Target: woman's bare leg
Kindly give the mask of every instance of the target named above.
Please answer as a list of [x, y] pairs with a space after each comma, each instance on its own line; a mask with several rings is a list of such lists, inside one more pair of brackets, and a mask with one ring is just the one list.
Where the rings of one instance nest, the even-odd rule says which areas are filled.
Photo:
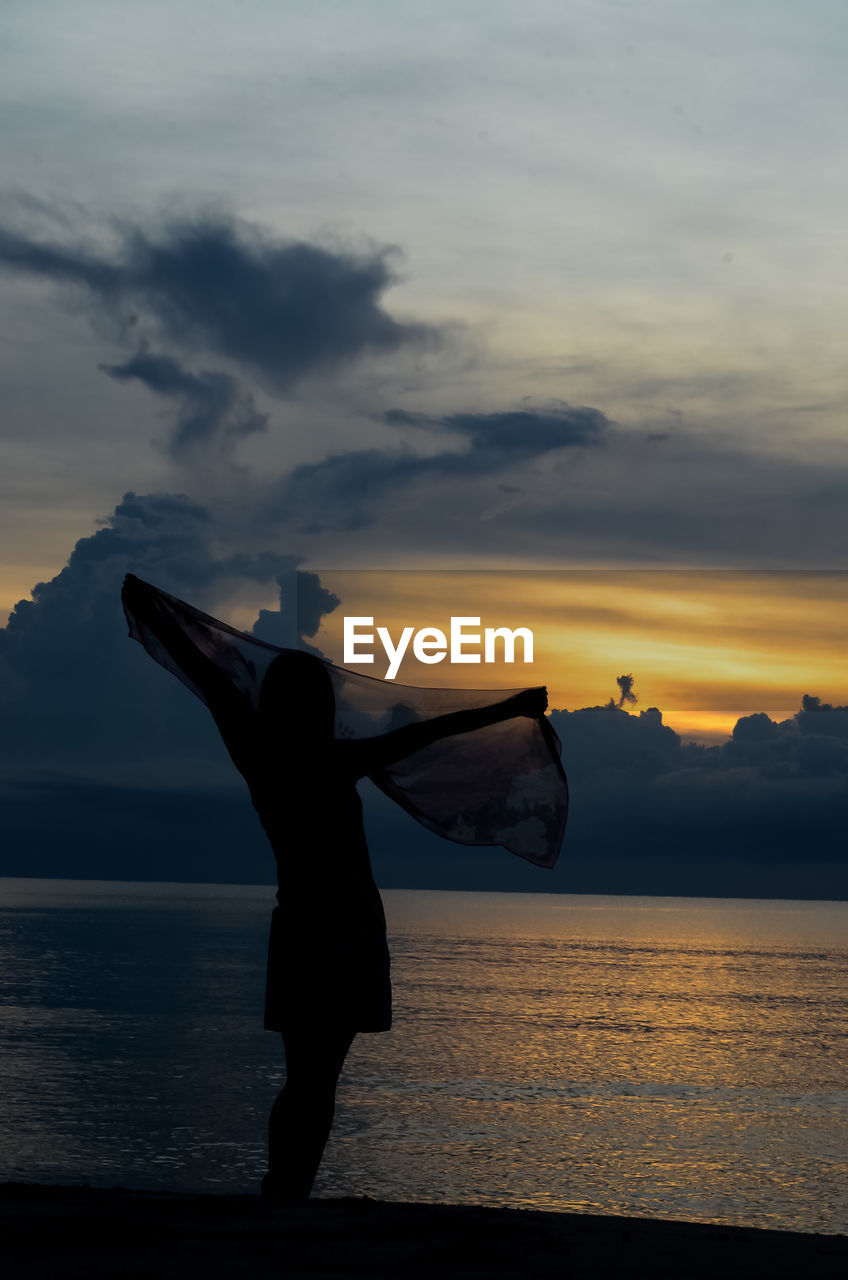
[[304, 1201], [308, 1198], [332, 1127], [337, 1081], [355, 1033], [311, 1028], [302, 1028], [283, 1032], [286, 1061], [286, 1082], [271, 1110], [268, 1129], [269, 1171], [263, 1182], [263, 1194], [271, 1199], [286, 1202]]

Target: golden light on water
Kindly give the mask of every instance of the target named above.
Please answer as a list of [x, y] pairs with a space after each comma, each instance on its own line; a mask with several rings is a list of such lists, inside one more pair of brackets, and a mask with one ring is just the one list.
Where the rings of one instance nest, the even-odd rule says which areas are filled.
[[[531, 627], [535, 637], [534, 664], [424, 665], [406, 657], [396, 679], [410, 684], [479, 687], [510, 687], [546, 683], [552, 707], [574, 709], [618, 699], [617, 676], [633, 672], [638, 702], [632, 713], [656, 705], [669, 725], [685, 736], [710, 741], [729, 735], [738, 717], [760, 711], [779, 721], [795, 714], [805, 693], [844, 703], [848, 684], [845, 651], [848, 628], [848, 574], [828, 572], [791, 573], [710, 571], [338, 571], [320, 571], [321, 582], [340, 597], [341, 605], [325, 619], [316, 641], [334, 661], [342, 662], [342, 628], [344, 615], [372, 616], [396, 638], [404, 626], [449, 628], [450, 616], [480, 616], [482, 626]], [[374, 666], [359, 668], [366, 674], [383, 676], [386, 664], [377, 645]]]
[[[385, 894], [394, 945], [397, 1000], [405, 1055], [426, 1063], [440, 1083], [428, 1096], [412, 1101], [404, 1125], [439, 1127], [445, 1136], [439, 1154], [457, 1187], [475, 1189], [496, 1145], [498, 1174], [525, 1207], [603, 1213], [640, 1212], [655, 1216], [785, 1226], [801, 1200], [816, 1216], [808, 1230], [842, 1230], [844, 1206], [832, 1192], [835, 1168], [844, 1172], [844, 1115], [839, 1030], [832, 1013], [848, 922], [844, 903], [754, 903], [736, 900], [522, 894], [441, 895], [395, 891]], [[433, 1036], [433, 1026], [451, 1026], [452, 1035]], [[414, 1149], [404, 1174], [416, 1178]], [[733, 1203], [743, 1187], [744, 1210]]]

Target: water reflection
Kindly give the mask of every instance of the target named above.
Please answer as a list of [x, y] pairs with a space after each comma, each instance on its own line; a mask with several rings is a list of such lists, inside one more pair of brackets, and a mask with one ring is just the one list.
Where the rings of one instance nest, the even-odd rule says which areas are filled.
[[[845, 904], [745, 903], [389, 892], [385, 895], [393, 941], [397, 1020], [392, 1034], [357, 1038], [343, 1080], [336, 1126], [318, 1192], [628, 1213], [832, 1231], [848, 1231], [845, 1179], [848, 1094], [845, 1089], [848, 908]], [[283, 1074], [278, 1038], [261, 1030], [265, 935], [272, 890], [201, 886], [115, 886], [6, 881], [0, 885], [0, 969], [4, 1044], [0, 1072], [4, 1101], [0, 1177], [193, 1189], [254, 1190], [263, 1171], [266, 1113]]]

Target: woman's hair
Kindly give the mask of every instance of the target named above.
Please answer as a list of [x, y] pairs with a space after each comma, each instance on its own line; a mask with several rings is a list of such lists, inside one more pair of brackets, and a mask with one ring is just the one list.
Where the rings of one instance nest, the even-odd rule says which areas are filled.
[[312, 654], [296, 650], [287, 650], [272, 661], [266, 672], [259, 691], [259, 711], [262, 716], [277, 719], [282, 731], [298, 730], [309, 736], [332, 737], [335, 723], [335, 699], [332, 680], [325, 664]]

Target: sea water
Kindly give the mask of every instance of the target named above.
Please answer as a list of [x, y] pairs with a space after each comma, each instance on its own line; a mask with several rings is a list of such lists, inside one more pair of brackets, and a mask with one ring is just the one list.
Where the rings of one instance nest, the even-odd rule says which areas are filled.
[[[315, 1193], [636, 1215], [829, 1232], [848, 1231], [848, 903], [385, 891], [396, 1001], [393, 1031], [356, 1037], [341, 1080], [335, 1125]], [[263, 1174], [266, 1114], [284, 1076], [281, 1037], [261, 1029], [266, 936], [274, 889], [259, 887], [0, 879], [0, 1179], [237, 1193], [255, 1191]]]

